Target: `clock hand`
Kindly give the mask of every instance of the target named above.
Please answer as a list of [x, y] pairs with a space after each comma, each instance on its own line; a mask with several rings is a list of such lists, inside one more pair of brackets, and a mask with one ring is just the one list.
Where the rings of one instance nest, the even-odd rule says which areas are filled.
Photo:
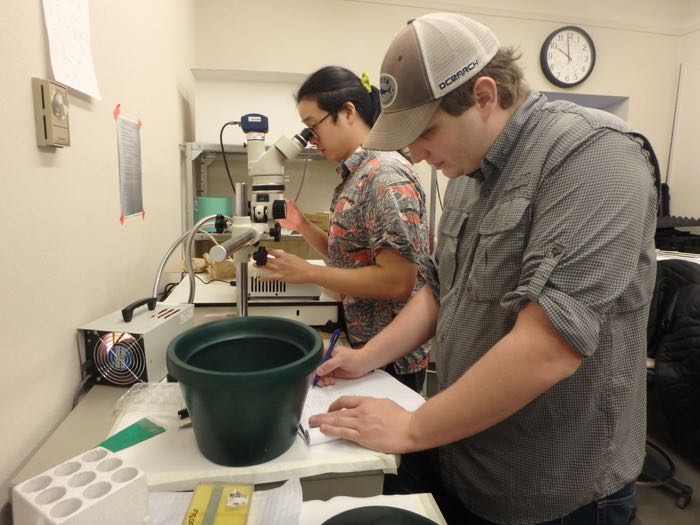
[[569, 34], [567, 34], [567, 57], [569, 61], [570, 62], [571, 62], [570, 51], [570, 39], [571, 35]]
[[566, 52], [565, 52], [560, 48], [556, 45], [554, 45], [554, 48], [559, 51], [566, 56], [569, 61], [571, 61], [571, 59], [570, 55]]

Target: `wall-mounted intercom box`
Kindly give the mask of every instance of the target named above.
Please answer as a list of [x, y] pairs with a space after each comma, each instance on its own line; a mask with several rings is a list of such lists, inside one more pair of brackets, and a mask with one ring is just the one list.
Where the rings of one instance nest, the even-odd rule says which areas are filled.
[[69, 109], [67, 87], [54, 81], [32, 77], [32, 84], [36, 129], [37, 145], [42, 146], [62, 147], [70, 145], [69, 118]]

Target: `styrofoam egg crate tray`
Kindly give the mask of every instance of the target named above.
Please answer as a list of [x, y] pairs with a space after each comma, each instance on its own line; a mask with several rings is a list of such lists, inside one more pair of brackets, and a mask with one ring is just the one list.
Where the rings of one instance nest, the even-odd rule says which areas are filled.
[[95, 448], [18, 485], [13, 488], [12, 504], [14, 525], [113, 525], [150, 525], [147, 481], [144, 473], [135, 467], [124, 464], [123, 460], [105, 448]]

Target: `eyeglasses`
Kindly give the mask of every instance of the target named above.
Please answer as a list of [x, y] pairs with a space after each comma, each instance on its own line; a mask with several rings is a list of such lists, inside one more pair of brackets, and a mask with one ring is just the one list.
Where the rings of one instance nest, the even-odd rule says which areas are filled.
[[311, 132], [313, 136], [314, 139], [319, 140], [320, 138], [317, 130], [318, 128], [321, 124], [325, 120], [332, 114], [328, 113], [316, 123], [312, 125], [308, 126], [308, 128]]

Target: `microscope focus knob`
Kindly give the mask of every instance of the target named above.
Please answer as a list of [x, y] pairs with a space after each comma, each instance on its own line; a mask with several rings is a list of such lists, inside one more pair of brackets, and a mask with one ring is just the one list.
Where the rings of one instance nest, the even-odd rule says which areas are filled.
[[273, 238], [275, 242], [279, 242], [281, 239], [281, 227], [279, 223], [275, 223], [274, 227], [270, 228], [269, 233], [269, 235]]
[[252, 257], [256, 263], [257, 266], [260, 267], [265, 266], [267, 262], [267, 251], [264, 246], [260, 246], [257, 251], [253, 253]]
[[223, 233], [227, 227], [228, 225], [225, 216], [221, 214], [217, 214], [215, 220], [215, 227], [216, 233]]
[[272, 201], [272, 219], [282, 219], [286, 218], [286, 201], [282, 199]]

